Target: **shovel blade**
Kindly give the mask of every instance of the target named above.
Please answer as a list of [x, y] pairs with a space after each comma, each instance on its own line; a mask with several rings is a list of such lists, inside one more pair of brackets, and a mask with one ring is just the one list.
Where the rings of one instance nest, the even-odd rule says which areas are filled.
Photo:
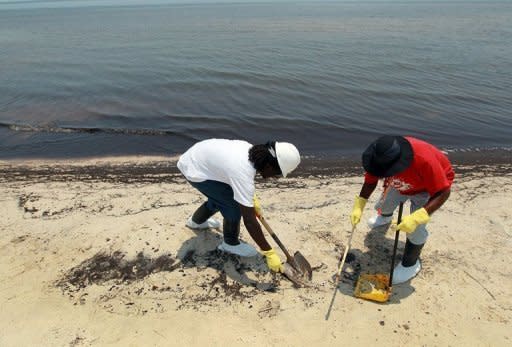
[[302, 273], [303, 277], [310, 281], [312, 280], [312, 269], [310, 264], [302, 254], [298, 251], [296, 251], [294, 255], [294, 261], [298, 271]]
[[282, 274], [291, 281], [294, 285], [294, 286], [298, 288], [306, 286], [305, 285], [303, 278], [303, 277], [293, 266], [288, 263], [284, 263], [283, 265], [283, 269]]

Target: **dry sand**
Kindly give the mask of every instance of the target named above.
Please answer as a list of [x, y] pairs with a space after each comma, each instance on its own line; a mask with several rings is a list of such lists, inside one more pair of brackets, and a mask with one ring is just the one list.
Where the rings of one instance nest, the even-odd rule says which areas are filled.
[[[395, 286], [389, 304], [378, 304], [354, 298], [352, 292], [358, 273], [388, 272], [394, 232], [369, 231], [365, 223], [379, 194], [374, 194], [353, 240], [350, 255], [329, 321], [324, 321], [334, 288], [332, 279], [350, 232], [349, 215], [354, 196], [360, 188], [361, 176], [311, 175], [256, 184], [269, 223], [291, 251], [300, 250], [315, 268], [312, 288], [297, 289], [280, 275], [268, 273], [262, 258], [242, 260], [215, 251], [222, 235], [214, 230], [195, 232], [185, 227], [184, 222], [204, 198], [169, 168], [172, 164], [161, 158], [118, 159], [114, 160], [67, 162], [0, 162], [0, 280], [0, 346], [93, 346], [108, 345], [133, 346], [186, 346], [267, 345], [292, 346], [366, 345], [451, 346], [512, 346], [512, 270], [511, 266], [512, 210], [512, 171], [510, 165], [459, 167], [451, 198], [434, 216], [429, 228], [431, 235], [422, 255], [424, 269], [411, 283]], [[243, 227], [242, 239], [252, 242]], [[406, 238], [402, 235], [399, 247], [400, 254]]]

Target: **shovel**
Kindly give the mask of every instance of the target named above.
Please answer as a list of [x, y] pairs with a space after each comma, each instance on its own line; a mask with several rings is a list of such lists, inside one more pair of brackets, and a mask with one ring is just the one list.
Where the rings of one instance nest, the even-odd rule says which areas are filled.
[[[359, 278], [354, 291], [354, 296], [364, 299], [379, 302], [387, 302], [391, 296], [392, 288], [392, 282], [397, 248], [399, 237], [399, 229], [397, 229], [395, 235], [394, 245], [390, 271], [389, 275], [385, 274], [378, 274], [372, 275], [368, 274], [362, 275]], [[401, 223], [403, 208], [403, 203], [400, 202], [397, 225]]]
[[293, 257], [292, 257], [283, 244], [274, 232], [263, 216], [264, 215], [257, 215], [258, 218], [268, 232], [279, 246], [286, 256], [287, 262], [282, 266], [284, 267], [283, 274], [293, 282], [297, 286], [301, 287], [305, 285], [305, 281], [312, 281], [312, 269], [310, 264], [300, 252], [296, 251]]

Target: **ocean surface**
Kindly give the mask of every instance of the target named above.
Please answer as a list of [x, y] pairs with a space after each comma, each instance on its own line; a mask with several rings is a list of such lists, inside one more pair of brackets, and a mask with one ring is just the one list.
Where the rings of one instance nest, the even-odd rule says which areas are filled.
[[150, 155], [171, 155], [181, 153], [197, 141], [212, 137], [245, 139], [253, 143], [261, 143], [271, 139], [293, 142], [306, 156], [331, 158], [358, 155], [373, 139], [382, 134], [404, 134], [416, 136], [449, 150], [512, 149], [512, 1], [496, 2], [413, 2], [407, 1], [343, 2], [221, 3], [186, 4], [140, 1], [4, 1], [0, 1], [0, 158], [50, 158], [145, 154]]

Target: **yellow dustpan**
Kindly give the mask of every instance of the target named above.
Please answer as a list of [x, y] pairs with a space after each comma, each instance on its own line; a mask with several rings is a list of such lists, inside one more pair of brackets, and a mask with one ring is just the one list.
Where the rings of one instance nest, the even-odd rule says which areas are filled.
[[390, 296], [392, 288], [389, 284], [390, 276], [386, 274], [377, 274], [373, 275], [369, 274], [364, 274], [359, 277], [354, 291], [354, 295], [359, 298], [365, 299], [378, 302], [387, 302]]
[[[391, 265], [391, 269], [389, 274], [377, 274], [373, 275], [369, 274], [364, 274], [359, 276], [354, 292], [354, 296], [360, 298], [377, 302], [387, 302], [391, 296], [392, 288], [392, 280], [395, 262], [396, 253], [399, 236], [399, 230], [397, 229], [395, 234], [395, 238], [393, 251]], [[400, 202], [397, 225], [400, 224], [403, 210], [403, 203]]]

